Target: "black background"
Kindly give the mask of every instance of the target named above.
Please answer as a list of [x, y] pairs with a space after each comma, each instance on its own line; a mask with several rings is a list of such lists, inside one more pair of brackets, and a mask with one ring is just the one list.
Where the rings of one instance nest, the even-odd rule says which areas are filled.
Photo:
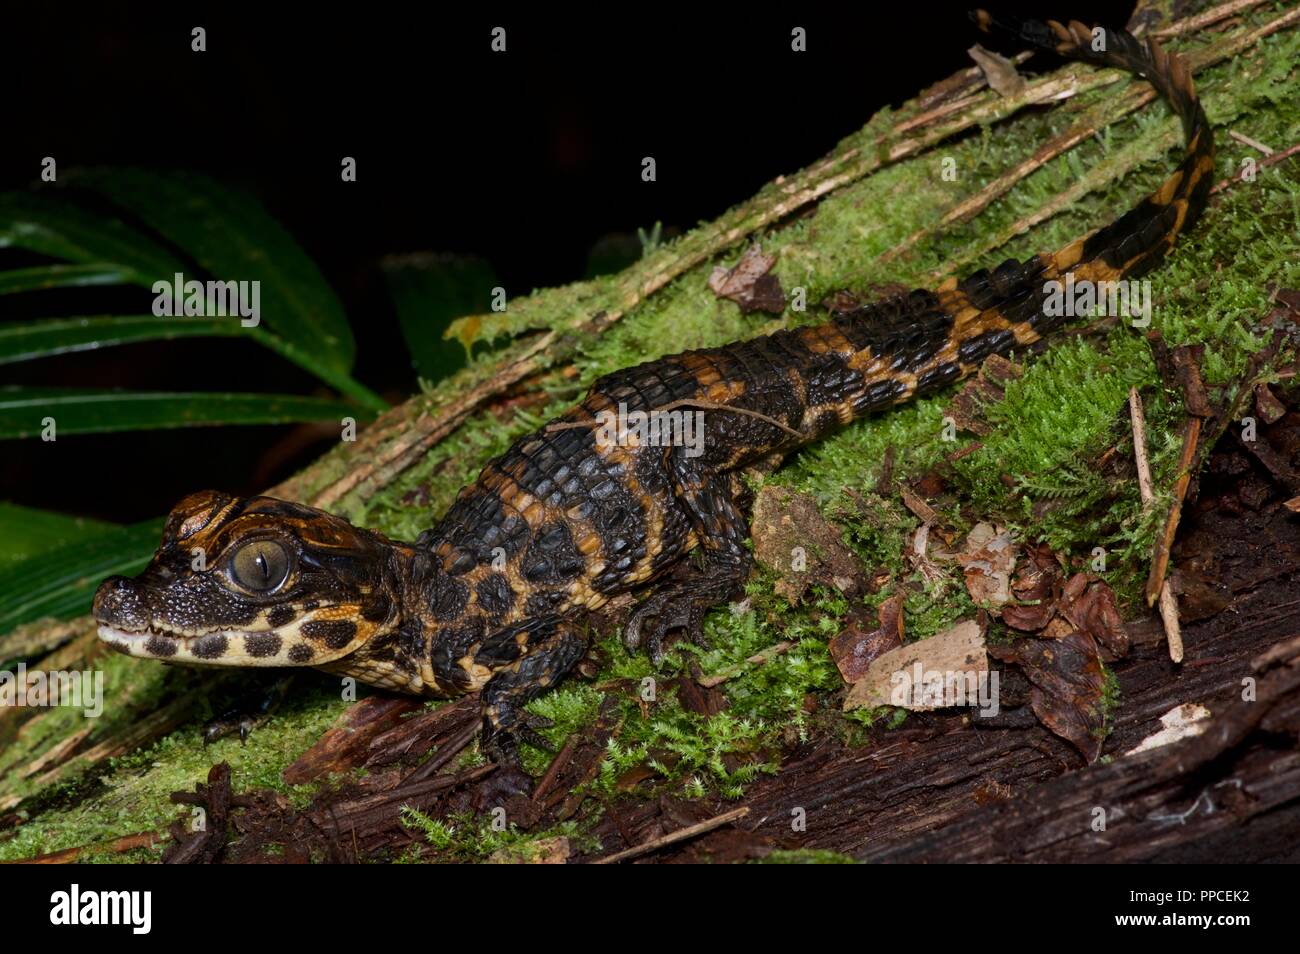
[[[655, 4], [526, 15], [476, 8], [376, 11], [352, 7], [292, 15], [253, 8], [236, 13], [147, 15], [117, 6], [89, 15], [70, 12], [9, 22], [0, 43], [0, 70], [9, 75], [0, 186], [18, 189], [36, 182], [43, 156], [55, 156], [61, 170], [84, 164], [196, 170], [250, 190], [308, 251], [341, 298], [358, 337], [357, 377], [393, 401], [413, 392], [415, 380], [377, 264], [385, 254], [424, 250], [473, 254], [488, 260], [512, 296], [582, 278], [590, 249], [601, 237], [662, 223], [680, 233], [746, 199], [768, 180], [814, 162], [876, 112], [971, 64], [965, 50], [979, 39], [961, 4], [728, 7], [723, 11]], [[257, 492], [325, 450], [332, 438], [308, 427], [229, 427], [3, 442], [0, 499], [121, 521], [154, 517], [194, 488]], [[0, 368], [0, 384], [309, 392], [320, 385], [306, 374], [247, 341], [186, 340], [53, 358]], [[148, 290], [97, 289], [0, 297], [0, 318], [145, 311], [151, 299]], [[1124, 23], [1132, 3], [989, 4], [999, 12]], [[490, 30], [499, 24], [507, 29], [508, 53], [491, 53]], [[341, 157], [357, 158], [358, 182], [340, 182]], [[789, 51], [793, 26], [808, 30], [808, 53]], [[191, 52], [190, 29], [207, 29], [207, 53]], [[657, 159], [657, 182], [639, 178], [644, 155]], [[21, 253], [0, 250], [0, 268], [30, 263]], [[1053, 65], [1037, 55], [1029, 68]]]
[[[712, 942], [724, 922], [727, 945], [739, 949], [767, 949], [779, 938], [828, 948], [841, 938], [868, 944], [867, 938], [900, 937], [910, 950], [932, 950], [947, 942], [980, 948], [1015, 944], [1078, 948], [1093, 941], [1128, 937], [1128, 943], [1190, 951], [1285, 947], [1295, 930], [1279, 869], [1264, 866], [1192, 865], [1001, 865], [995, 869], [948, 865], [834, 866], [799, 871], [797, 883], [785, 881], [791, 873], [758, 866], [732, 867], [734, 887], [780, 894], [762, 913], [732, 902], [707, 904], [691, 871], [676, 865], [669, 881], [649, 883], [650, 865], [623, 866], [595, 886], [574, 868], [534, 878], [535, 867], [463, 866], [452, 872], [397, 865], [369, 866], [365, 873], [339, 875], [326, 866], [297, 866], [291, 874], [275, 866], [243, 866], [236, 875], [216, 867], [39, 866], [7, 869], [6, 897], [23, 937], [53, 943], [120, 945], [123, 949], [182, 944], [207, 935], [218, 944], [276, 950], [289, 941], [301, 950], [350, 944], [404, 948], [446, 942], [449, 919], [462, 926], [452, 943], [494, 947], [525, 947], [581, 930], [585, 937], [675, 936], [674, 945], [701, 946]], [[75, 881], [82, 891], [151, 890], [152, 932], [136, 936], [125, 926], [51, 926], [52, 892], [67, 892]], [[1247, 915], [1249, 926], [1116, 926], [1116, 915]], [[1134, 902], [1131, 894], [1179, 891], [1234, 890], [1250, 892], [1245, 901]], [[662, 905], [636, 906], [637, 889], [672, 893]], [[522, 891], [528, 895], [527, 910], [513, 910]]]

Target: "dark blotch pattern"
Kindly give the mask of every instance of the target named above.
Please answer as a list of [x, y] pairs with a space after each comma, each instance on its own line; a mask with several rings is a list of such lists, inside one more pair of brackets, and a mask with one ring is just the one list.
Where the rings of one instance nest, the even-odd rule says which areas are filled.
[[492, 618], [499, 618], [508, 612], [514, 606], [515, 596], [506, 577], [500, 573], [490, 573], [477, 584], [476, 593], [479, 607]]
[[452, 578], [439, 572], [433, 579], [430, 606], [434, 619], [438, 621], [449, 621], [458, 618], [466, 607], [469, 596], [469, 586], [463, 581]]
[[278, 628], [287, 624], [295, 619], [297, 615], [295, 610], [290, 606], [279, 606], [270, 611], [267, 617], [268, 624], [274, 628]]
[[177, 649], [176, 642], [172, 639], [161, 636], [155, 635], [150, 637], [146, 644], [146, 651], [152, 655], [165, 658], [174, 655]]
[[474, 614], [468, 616], [462, 623], [440, 630], [434, 638], [430, 658], [433, 671], [461, 692], [469, 686], [469, 676], [456, 662], [466, 655], [475, 644], [482, 641], [487, 633], [487, 621], [482, 615]]
[[306, 664], [314, 657], [315, 653], [311, 646], [299, 643], [291, 647], [288, 653], [288, 660], [296, 664]]
[[574, 544], [569, 526], [561, 521], [542, 525], [533, 536], [522, 559], [521, 569], [524, 577], [532, 583], [561, 583], [574, 579], [583, 569], [583, 561]]
[[213, 634], [199, 637], [195, 640], [192, 651], [194, 656], [201, 659], [216, 659], [224, 655], [228, 647], [228, 638], [223, 634]]
[[412, 618], [403, 621], [397, 632], [397, 644], [400, 651], [407, 656], [416, 657], [424, 656], [425, 650], [425, 636], [423, 627], [419, 620]]
[[245, 648], [248, 655], [257, 658], [264, 658], [274, 656], [280, 651], [282, 640], [278, 634], [271, 633], [248, 634], [245, 638]]
[[388, 617], [392, 607], [391, 601], [386, 595], [378, 594], [363, 608], [362, 618], [369, 622], [384, 622]]
[[321, 642], [329, 649], [339, 649], [344, 647], [352, 640], [356, 633], [356, 624], [350, 621], [342, 620], [314, 620], [303, 624], [301, 630], [303, 635], [311, 639]]
[[557, 607], [564, 603], [568, 597], [567, 591], [561, 590], [540, 590], [531, 594], [525, 603], [524, 610], [525, 615], [530, 617], [548, 615]]

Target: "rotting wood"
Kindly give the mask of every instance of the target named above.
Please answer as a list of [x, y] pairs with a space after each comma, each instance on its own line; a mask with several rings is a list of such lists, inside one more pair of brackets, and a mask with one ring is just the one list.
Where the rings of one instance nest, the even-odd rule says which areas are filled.
[[1018, 797], [974, 811], [939, 833], [924, 835], [881, 850], [866, 850], [864, 861], [1145, 861], [1204, 838], [1235, 829], [1253, 818], [1286, 807], [1300, 797], [1300, 752], [1267, 753], [1267, 735], [1300, 733], [1300, 637], [1280, 644], [1251, 663], [1258, 682], [1258, 699], [1238, 700], [1216, 713], [1201, 735], [1040, 784]]
[[614, 854], [596, 859], [595, 864], [613, 864], [650, 854], [658, 850], [693, 838], [744, 818], [751, 810], [746, 807], [741, 807], [714, 817], [703, 822], [683, 828], [645, 843]]

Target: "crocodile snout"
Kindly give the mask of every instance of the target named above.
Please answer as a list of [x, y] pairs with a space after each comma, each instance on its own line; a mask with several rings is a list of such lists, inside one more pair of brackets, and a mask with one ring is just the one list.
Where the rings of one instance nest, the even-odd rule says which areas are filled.
[[150, 620], [145, 602], [134, 580], [121, 576], [112, 576], [103, 581], [97, 590], [93, 601], [92, 614], [98, 623], [129, 631], [140, 631], [148, 628]]

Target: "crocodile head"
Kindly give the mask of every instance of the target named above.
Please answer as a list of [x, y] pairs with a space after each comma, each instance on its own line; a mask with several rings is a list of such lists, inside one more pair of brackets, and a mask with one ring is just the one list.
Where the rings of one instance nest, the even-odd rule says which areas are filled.
[[401, 620], [398, 580], [402, 546], [320, 510], [268, 497], [239, 498], [209, 491], [189, 495], [176, 506], [167, 519], [161, 544], [147, 568], [136, 577], [110, 577], [99, 586], [92, 606], [101, 639], [116, 650], [135, 656], [194, 665], [235, 666], [317, 666], [359, 656], [397, 630]]

